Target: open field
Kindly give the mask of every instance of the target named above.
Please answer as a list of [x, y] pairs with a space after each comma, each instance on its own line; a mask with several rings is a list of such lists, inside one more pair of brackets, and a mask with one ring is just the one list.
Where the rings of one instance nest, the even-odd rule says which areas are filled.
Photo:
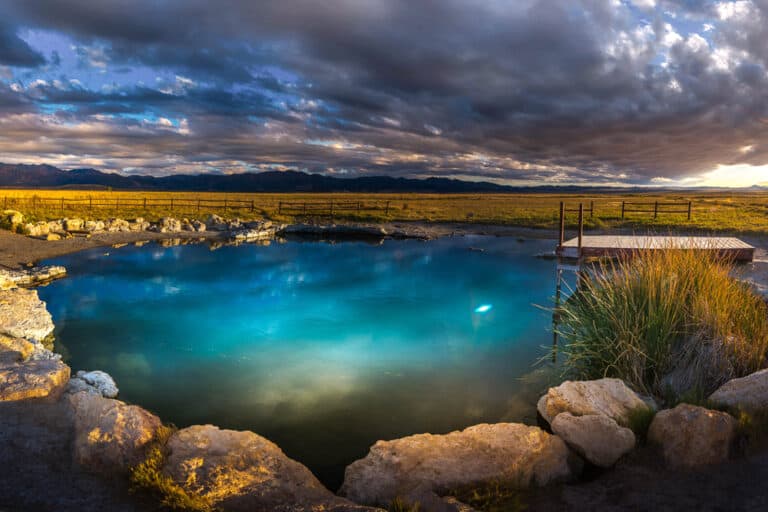
[[[156, 192], [65, 190], [1, 190], [0, 205], [21, 211], [31, 220], [47, 220], [64, 217], [100, 218], [141, 216], [151, 220], [164, 216], [203, 218], [210, 213], [245, 219], [267, 217], [281, 222], [310, 217], [330, 218], [330, 204], [333, 203], [333, 219], [343, 221], [388, 222], [407, 221], [442, 222], [464, 222], [546, 228], [557, 228], [559, 201], [565, 201], [568, 210], [577, 208], [581, 202], [587, 210], [594, 204], [594, 213], [585, 212], [586, 228], [636, 228], [679, 229], [763, 234], [768, 233], [768, 192], [739, 192], [598, 194], [468, 194], [454, 195], [432, 194], [261, 193]], [[647, 203], [641, 206], [627, 204], [626, 209], [643, 209], [649, 212], [627, 212], [625, 218], [621, 218], [622, 203]], [[568, 218], [569, 227], [575, 226], [577, 214], [570, 211]], [[688, 220], [686, 211], [688, 201], [692, 201], [692, 219]], [[654, 202], [660, 202], [658, 217], [653, 218]], [[664, 213], [668, 209], [682, 213]]]

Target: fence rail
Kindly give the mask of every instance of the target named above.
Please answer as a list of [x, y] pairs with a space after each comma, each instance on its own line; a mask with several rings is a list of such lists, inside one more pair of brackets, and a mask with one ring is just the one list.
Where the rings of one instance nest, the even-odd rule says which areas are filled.
[[298, 215], [309, 216], [326, 216], [333, 217], [337, 214], [347, 212], [353, 212], [359, 214], [362, 212], [383, 211], [385, 216], [389, 215], [391, 201], [386, 201], [382, 203], [378, 203], [361, 201], [336, 201], [331, 200], [323, 202], [315, 201], [294, 202], [284, 201], [278, 202], [278, 214]]
[[187, 211], [194, 210], [198, 212], [202, 209], [211, 210], [247, 210], [253, 212], [256, 207], [254, 200], [211, 199], [193, 198], [128, 198], [124, 197], [106, 198], [57, 198], [33, 196], [29, 197], [11, 197], [5, 196], [2, 201], [4, 210], [10, 207], [28, 206], [33, 211], [39, 208], [59, 209], [63, 212], [68, 208], [86, 207], [90, 209], [107, 208], [121, 209], [140, 208], [145, 209], [153, 207], [160, 208], [167, 208], [172, 211], [176, 209]]
[[[682, 202], [628, 202], [622, 201], [621, 208], [621, 220], [625, 219], [626, 213], [652, 213], [654, 218], [657, 219], [659, 214], [686, 214], [688, 220], [691, 220], [692, 214], [692, 201]], [[681, 209], [664, 209], [669, 207]], [[641, 208], [646, 205], [649, 208]], [[632, 208], [633, 206], [640, 208]]]

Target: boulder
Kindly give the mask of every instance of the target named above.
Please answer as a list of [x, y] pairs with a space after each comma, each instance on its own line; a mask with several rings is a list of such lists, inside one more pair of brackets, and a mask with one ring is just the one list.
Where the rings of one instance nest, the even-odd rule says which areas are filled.
[[163, 233], [177, 233], [182, 231], [182, 225], [181, 221], [175, 218], [171, 217], [164, 217], [159, 220], [157, 227], [158, 232]]
[[109, 232], [130, 232], [130, 223], [124, 219], [118, 218], [112, 218], [105, 221], [105, 230]]
[[22, 213], [18, 211], [9, 209], [2, 212], [3, 220], [7, 225], [14, 226], [22, 224], [24, 221], [24, 217]]
[[86, 372], [81, 370], [76, 373], [76, 378], [81, 380], [93, 387], [103, 396], [107, 398], [116, 398], [119, 392], [115, 382], [111, 376], [105, 372], [98, 370]]
[[539, 414], [550, 424], [559, 413], [569, 412], [575, 416], [592, 415], [604, 415], [623, 425], [628, 423], [630, 413], [635, 409], [651, 407], [655, 409], [655, 405], [649, 401], [645, 401], [625, 384], [622, 380], [613, 378], [604, 378], [599, 380], [585, 381], [566, 381], [557, 387], [549, 388], [548, 392], [539, 400], [537, 407]]
[[59, 232], [64, 231], [63, 222], [62, 220], [56, 220], [52, 221], [48, 221], [47, 225], [48, 227], [48, 231], [51, 232]]
[[553, 432], [560, 437], [573, 449], [586, 460], [599, 467], [611, 467], [624, 455], [633, 450], [636, 441], [634, 433], [628, 428], [621, 427], [612, 419], [603, 415], [595, 414], [580, 416], [575, 416], [567, 411], [556, 416], [551, 425]]
[[89, 221], [85, 221], [84, 229], [90, 232], [95, 233], [103, 232], [105, 229], [105, 223], [102, 221], [87, 220]]
[[225, 231], [229, 229], [229, 226], [226, 220], [219, 216], [215, 214], [210, 214], [205, 223], [208, 229], [215, 231]]
[[764, 369], [744, 377], [731, 380], [725, 383], [710, 396], [709, 400], [713, 403], [719, 406], [727, 407], [733, 410], [740, 410], [751, 413], [763, 413], [768, 412], [768, 369]]
[[286, 456], [277, 445], [252, 432], [225, 430], [209, 425], [199, 425], [186, 428], [174, 433], [166, 445], [168, 453], [162, 471], [187, 491], [199, 495], [211, 502], [215, 508], [227, 511], [247, 511], [262, 510], [266, 511], [333, 510], [366, 510], [332, 494], [317, 480], [307, 468]]
[[202, 222], [198, 220], [195, 219], [190, 222], [194, 231], [199, 232], [205, 232], [206, 230], [206, 225]]
[[83, 467], [95, 472], [125, 473], [144, 459], [146, 446], [155, 439], [158, 429], [162, 424], [159, 418], [140, 407], [133, 405], [128, 405], [121, 401], [102, 397], [98, 394], [80, 391], [66, 396], [72, 409], [75, 429], [74, 452], [75, 461]]
[[128, 230], [132, 232], [139, 232], [148, 230], [151, 226], [151, 224], [143, 218], [140, 217], [133, 220], [135, 221], [128, 223]]
[[49, 241], [58, 241], [62, 239], [62, 236], [56, 233], [48, 233], [46, 236], [46, 240]]
[[275, 235], [275, 229], [270, 227], [271, 228], [255, 228], [238, 230], [232, 234], [232, 239], [241, 242], [249, 242], [272, 239]]
[[0, 401], [15, 401], [36, 398], [44, 398], [57, 399], [61, 394], [69, 379], [70, 373], [69, 367], [57, 360], [33, 360], [20, 363], [5, 363], [0, 369]]
[[674, 408], [658, 412], [651, 423], [648, 433], [648, 441], [660, 446], [665, 460], [669, 466], [679, 468], [688, 468], [723, 462], [728, 458], [736, 433], [737, 422], [733, 417], [726, 413], [687, 404], [680, 404]]
[[6, 356], [6, 358], [16, 361], [22, 361], [28, 359], [35, 351], [35, 344], [25, 339], [12, 337], [0, 334], [0, 353], [10, 353], [14, 355], [10, 356]]
[[410, 501], [422, 501], [423, 496], [443, 493], [452, 488], [475, 484], [498, 482], [510, 482], [521, 488], [572, 479], [580, 466], [562, 440], [538, 428], [514, 423], [477, 425], [444, 435], [421, 434], [390, 441], [379, 441], [370, 449], [369, 454], [346, 468], [345, 477], [340, 493], [355, 502], [370, 505], [386, 505], [398, 496]]
[[54, 326], [51, 315], [47, 310], [44, 302], [39, 299], [37, 291], [22, 288], [0, 291], [0, 334], [41, 342], [53, 332]]
[[20, 286], [31, 286], [47, 282], [54, 279], [66, 276], [66, 269], [62, 266], [45, 266], [31, 269], [17, 270], [0, 269], [0, 286], [4, 289], [14, 288]]
[[83, 230], [84, 226], [84, 220], [77, 218], [72, 219], [64, 218], [63, 223], [64, 230], [69, 231], [79, 231]]
[[30, 236], [37, 237], [42, 237], [47, 236], [50, 230], [48, 223], [43, 221], [35, 223], [28, 223], [24, 225], [25, 233]]

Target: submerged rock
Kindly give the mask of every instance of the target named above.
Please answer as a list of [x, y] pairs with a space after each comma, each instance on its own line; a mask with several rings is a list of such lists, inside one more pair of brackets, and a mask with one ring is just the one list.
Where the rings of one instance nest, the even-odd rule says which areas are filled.
[[96, 393], [76, 392], [67, 396], [72, 409], [75, 428], [74, 457], [76, 462], [87, 469], [97, 472], [124, 473], [143, 460], [148, 443], [154, 440], [158, 429], [162, 424], [159, 418], [140, 407], [133, 405], [128, 405], [121, 401], [102, 397]]
[[47, 310], [44, 302], [40, 300], [36, 290], [17, 288], [18, 289], [4, 290], [0, 291], [0, 334], [5, 334], [12, 337], [23, 338], [33, 341], [41, 342], [53, 332], [54, 327], [51, 315]]
[[740, 410], [751, 413], [768, 411], [768, 369], [764, 369], [751, 374], [745, 377], [730, 380], [724, 384], [711, 395], [708, 400], [717, 405], [727, 407], [734, 410]]
[[634, 448], [636, 441], [634, 433], [628, 428], [621, 427], [612, 419], [606, 416], [593, 414], [580, 416], [575, 416], [568, 412], [557, 414], [551, 425], [554, 433], [559, 436], [580, 455], [593, 464], [602, 467], [611, 467], [624, 455], [630, 452]]
[[340, 511], [371, 510], [364, 507], [359, 507], [334, 495], [321, 484], [306, 467], [286, 456], [277, 445], [254, 433], [246, 431], [221, 430], [217, 427], [209, 425], [199, 425], [183, 429], [173, 434], [167, 443], [168, 455], [162, 470], [189, 492], [195, 493], [210, 501], [217, 509], [228, 511]]
[[561, 438], [549, 434], [538, 428], [514, 423], [478, 425], [444, 435], [421, 434], [390, 441], [377, 441], [366, 457], [348, 466], [340, 493], [355, 502], [371, 505], [386, 505], [399, 496], [411, 501], [423, 501], [454, 488], [472, 484], [490, 483], [496, 481], [513, 482], [521, 488], [572, 479], [580, 467]]
[[105, 372], [98, 370], [86, 372], [81, 370], [77, 372], [76, 379], [80, 379], [97, 390], [101, 395], [107, 398], [114, 398], [118, 396], [119, 391], [113, 378]]
[[56, 399], [63, 391], [69, 379], [70, 373], [69, 367], [57, 360], [33, 360], [20, 363], [13, 363], [0, 366], [0, 401], [14, 401], [38, 398], [45, 398]]
[[604, 415], [620, 424], [627, 424], [631, 413], [637, 409], [650, 407], [655, 409], [655, 405], [644, 400], [621, 380], [613, 378], [606, 378], [592, 381], [566, 381], [557, 387], [549, 388], [548, 392], [538, 401], [537, 408], [541, 416], [550, 424], [559, 413], [569, 412], [575, 416], [592, 415]]
[[727, 461], [736, 432], [737, 422], [733, 417], [725, 413], [687, 404], [681, 404], [673, 409], [663, 410], [655, 415], [648, 432], [648, 441], [660, 446], [666, 463], [673, 467], [694, 467]]

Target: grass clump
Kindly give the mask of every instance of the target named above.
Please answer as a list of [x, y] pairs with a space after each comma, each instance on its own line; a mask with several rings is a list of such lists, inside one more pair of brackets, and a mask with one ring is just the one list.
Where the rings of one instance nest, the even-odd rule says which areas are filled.
[[421, 512], [421, 506], [419, 502], [414, 503], [410, 503], [400, 497], [394, 498], [387, 508], [387, 512]]
[[564, 356], [565, 371], [580, 380], [610, 377], [621, 378], [637, 390], [674, 399], [694, 390], [705, 397], [727, 380], [751, 373], [765, 366], [768, 343], [768, 306], [748, 285], [733, 278], [731, 262], [706, 252], [691, 250], [652, 250], [616, 261], [599, 263], [584, 275], [576, 292], [557, 310], [560, 320], [558, 331], [566, 342], [559, 352]]
[[130, 473], [130, 479], [132, 490], [146, 490], [160, 499], [162, 505], [173, 510], [178, 510], [196, 512], [214, 512], [214, 507], [205, 497], [187, 491], [176, 483], [173, 479], [161, 471], [166, 455], [166, 443], [175, 430], [173, 427], [163, 426], [159, 428], [155, 440], [148, 448], [144, 461], [132, 469]]
[[483, 512], [522, 512], [528, 508], [522, 499], [522, 491], [518, 488], [520, 487], [510, 483], [498, 481], [494, 481], [483, 484], [466, 486], [452, 490], [449, 495], [471, 507], [475, 510]]

